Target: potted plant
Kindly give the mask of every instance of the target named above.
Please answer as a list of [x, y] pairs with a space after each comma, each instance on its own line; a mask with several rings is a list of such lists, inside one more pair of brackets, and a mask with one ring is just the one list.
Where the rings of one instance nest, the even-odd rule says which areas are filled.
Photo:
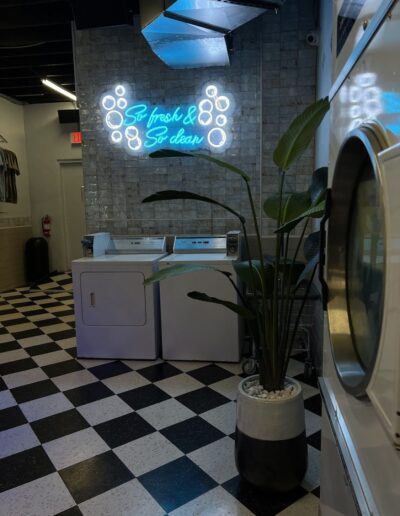
[[[285, 180], [286, 173], [299, 158], [311, 143], [317, 129], [329, 108], [329, 100], [324, 98], [307, 107], [291, 124], [279, 141], [272, 156], [279, 170], [279, 193], [266, 199], [263, 206], [265, 213], [276, 221], [275, 257], [266, 258], [263, 253], [260, 231], [248, 175], [235, 166], [205, 154], [167, 150], [156, 151], [149, 156], [155, 158], [178, 157], [193, 157], [204, 160], [240, 176], [248, 195], [257, 241], [257, 258], [251, 257], [245, 218], [234, 209], [211, 198], [198, 195], [194, 192], [170, 190], [159, 192], [144, 199], [143, 203], [182, 199], [186, 199], [218, 205], [237, 217], [242, 227], [247, 258], [234, 263], [235, 270], [249, 295], [238, 292], [238, 304], [215, 298], [201, 292], [189, 292], [188, 296], [199, 301], [220, 304], [233, 311], [246, 320], [254, 341], [259, 374], [246, 378], [239, 384], [237, 402], [236, 461], [239, 472], [243, 478], [255, 485], [281, 491], [287, 491], [295, 487], [301, 482], [307, 467], [307, 451], [303, 397], [300, 382], [287, 377], [289, 361], [299, 326], [301, 314], [312, 284], [319, 257], [314, 244], [317, 236], [314, 232], [305, 239], [310, 219], [322, 217], [325, 207], [326, 168], [319, 169], [313, 174], [310, 188], [304, 192], [289, 192]], [[215, 267], [199, 264], [180, 264], [162, 270], [145, 280], [148, 284], [178, 275], [200, 271], [222, 273], [235, 286], [230, 274]], [[299, 272], [297, 259], [304, 239], [308, 264]], [[301, 227], [296, 248], [291, 257], [289, 251], [290, 237], [295, 229]], [[294, 311], [296, 294], [301, 286], [303, 290], [301, 307]]]

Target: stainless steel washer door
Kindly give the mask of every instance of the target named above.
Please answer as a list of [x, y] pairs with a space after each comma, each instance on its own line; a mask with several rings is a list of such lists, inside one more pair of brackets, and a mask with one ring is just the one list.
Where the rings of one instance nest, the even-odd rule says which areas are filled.
[[377, 125], [372, 123], [363, 125], [348, 135], [339, 152], [332, 182], [332, 205], [329, 223], [327, 255], [328, 261], [327, 276], [329, 293], [328, 306], [328, 315], [332, 349], [336, 369], [342, 384], [347, 391], [358, 397], [364, 396], [373, 371], [378, 350], [383, 312], [385, 277], [385, 226], [381, 174], [376, 155], [388, 146], [383, 133]]

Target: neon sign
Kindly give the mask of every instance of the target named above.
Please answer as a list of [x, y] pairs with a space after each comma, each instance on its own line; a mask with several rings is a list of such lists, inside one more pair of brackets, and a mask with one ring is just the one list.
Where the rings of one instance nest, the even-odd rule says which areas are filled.
[[129, 102], [129, 91], [126, 85], [118, 84], [113, 90], [103, 95], [100, 102], [105, 126], [109, 134], [111, 143], [124, 148], [133, 155], [140, 155], [152, 152], [161, 148], [177, 148], [183, 150], [191, 150], [208, 149], [214, 152], [222, 152], [230, 146], [232, 138], [231, 133], [232, 115], [234, 108], [233, 97], [229, 94], [224, 93], [221, 87], [215, 84], [209, 84], [204, 87], [202, 96], [195, 104], [179, 105], [168, 107], [153, 105], [143, 102]]

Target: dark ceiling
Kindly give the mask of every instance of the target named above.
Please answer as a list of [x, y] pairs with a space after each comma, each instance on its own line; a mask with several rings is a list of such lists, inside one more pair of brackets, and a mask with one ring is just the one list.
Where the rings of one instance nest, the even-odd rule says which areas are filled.
[[0, 94], [6, 95], [19, 101], [29, 103], [38, 103], [62, 101], [62, 97], [41, 84], [41, 79], [46, 77], [71, 91], [75, 91], [71, 28], [71, 21], [75, 21], [77, 28], [80, 29], [132, 23], [132, 16], [139, 13], [138, 0], [0, 0]]

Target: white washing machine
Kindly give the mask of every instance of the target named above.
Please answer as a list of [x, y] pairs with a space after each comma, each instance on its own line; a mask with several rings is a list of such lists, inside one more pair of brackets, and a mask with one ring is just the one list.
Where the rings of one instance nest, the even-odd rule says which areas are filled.
[[144, 279], [156, 272], [159, 260], [166, 256], [166, 244], [165, 237], [148, 237], [112, 236], [106, 233], [85, 236], [84, 242], [87, 257], [72, 261], [72, 268], [76, 325], [77, 351], [78, 357], [128, 359], [154, 359], [159, 356], [160, 342], [160, 322], [159, 289], [158, 285], [144, 286]]
[[[168, 360], [190, 360], [224, 362], [239, 362], [241, 355], [241, 324], [236, 314], [222, 306], [190, 299], [186, 294], [191, 291], [200, 291], [217, 298], [237, 303], [237, 294], [227, 278], [219, 273], [201, 271], [163, 280], [160, 285], [162, 336], [162, 357]], [[232, 278], [237, 282], [233, 262], [238, 258], [239, 248], [238, 235], [224, 236], [176, 236], [174, 242], [173, 253], [159, 262], [160, 269], [177, 264], [195, 263], [216, 266], [218, 269], [232, 273]], [[227, 237], [230, 242], [227, 246]]]
[[[344, 57], [334, 55], [337, 47], [333, 45], [335, 82], [331, 94], [331, 123], [329, 185], [331, 189], [326, 252], [327, 316], [324, 344], [324, 370], [321, 388], [325, 404], [322, 438], [321, 509], [323, 515], [370, 514], [388, 516], [399, 514], [400, 500], [400, 396], [400, 62], [400, 6], [398, 2], [365, 0], [361, 2], [335, 1], [334, 25], [342, 22], [336, 18], [353, 7], [357, 19], [348, 29], [350, 48], [344, 43], [341, 48], [349, 53]], [[339, 450], [340, 461], [336, 461], [333, 450]], [[351, 485], [352, 496], [345, 495]], [[332, 485], [332, 478], [339, 478], [338, 482]], [[350, 510], [351, 499], [356, 502]], [[342, 463], [342, 471], [335, 466]]]

